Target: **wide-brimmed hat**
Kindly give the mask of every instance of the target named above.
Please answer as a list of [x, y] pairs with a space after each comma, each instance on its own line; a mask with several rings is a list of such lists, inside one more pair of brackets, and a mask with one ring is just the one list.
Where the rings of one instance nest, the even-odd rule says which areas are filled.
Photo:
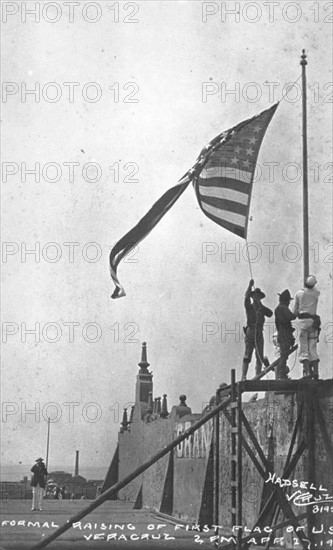
[[37, 462], [45, 460], [41, 457], [40, 457], [36, 459], [36, 463]]
[[282, 300], [293, 300], [293, 299], [288, 289], [285, 289], [282, 293], [278, 293], [278, 294]]
[[251, 293], [251, 297], [255, 296], [259, 299], [261, 299], [265, 298], [266, 295], [264, 294], [260, 288], [255, 288]]

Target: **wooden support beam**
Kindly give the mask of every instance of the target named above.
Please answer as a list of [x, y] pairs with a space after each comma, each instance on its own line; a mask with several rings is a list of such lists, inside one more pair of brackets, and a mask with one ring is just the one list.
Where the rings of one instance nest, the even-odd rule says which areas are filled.
[[[283, 476], [287, 478], [290, 476], [296, 465], [306, 446], [306, 445], [303, 439], [300, 444], [292, 458], [289, 465], [286, 465]], [[263, 468], [257, 459], [254, 453], [245, 439], [242, 434], [241, 439], [242, 445], [243, 445], [261, 477], [265, 478], [267, 474], [267, 469]], [[282, 493], [284, 498], [285, 498], [284, 494], [281, 488], [275, 486], [275, 490], [266, 505], [264, 509], [261, 513], [256, 524], [257, 525], [269, 508], [275, 498], [276, 500], [277, 498], [275, 491], [279, 488]], [[223, 413], [232, 426], [232, 418], [228, 411], [224, 409]], [[303, 548], [306, 548], [303, 543], [303, 541], [301, 541]], [[295, 526], [291, 520], [287, 521]], [[284, 507], [280, 505], [281, 509]], [[243, 538], [242, 545], [244, 542]], [[236, 512], [236, 509], [233, 510]]]
[[326, 425], [324, 417], [319, 401], [317, 399], [317, 411], [318, 425], [319, 423], [320, 430], [324, 444], [325, 450], [332, 464], [333, 464], [333, 454], [332, 445], [326, 427]]
[[[278, 485], [275, 485], [276, 499], [286, 518], [288, 518], [290, 522], [294, 527], [299, 526], [295, 515], [292, 509], [290, 504], [287, 500], [283, 491]], [[270, 471], [268, 462], [256, 438], [248, 421], [243, 412], [242, 414], [243, 424], [248, 434], [258, 453], [266, 472], [266, 474]], [[296, 534], [304, 550], [307, 550], [308, 546], [307, 539], [301, 535], [297, 530]]]
[[293, 393], [306, 390], [308, 388], [312, 391], [320, 385], [323, 382], [310, 379], [305, 379], [301, 379], [293, 380], [257, 380], [253, 379], [239, 382], [238, 383], [241, 387], [242, 391], [250, 392], [267, 391], [279, 391], [289, 393], [287, 392]]
[[303, 413], [304, 403], [304, 399], [302, 399], [299, 406], [298, 411], [298, 412], [292, 435], [290, 444], [285, 464], [285, 468], [289, 463], [290, 459], [292, 455], [294, 444], [296, 440], [297, 435], [300, 425], [301, 427], [301, 422]]
[[[292, 457], [291, 456], [292, 449], [297, 435], [298, 430], [299, 430], [303, 407], [301, 401], [301, 404], [295, 424], [291, 442], [287, 457], [290, 461], [286, 460], [283, 473], [283, 478], [289, 478], [293, 471], [306, 446], [306, 445], [303, 439]], [[267, 472], [261, 465], [257, 459], [253, 451], [245, 439], [242, 434], [241, 439], [242, 445], [248, 454], [260, 475], [264, 478]], [[266, 514], [276, 497], [275, 491], [270, 497], [264, 508], [260, 513], [259, 517], [254, 527], [258, 525], [263, 521]], [[227, 420], [232, 426], [232, 418], [229, 412], [224, 408], [223, 413]], [[244, 538], [241, 543], [244, 544]], [[305, 513], [304, 517], [306, 517]]]
[[[288, 479], [293, 472], [295, 468], [297, 463], [306, 447], [306, 444], [303, 438], [295, 453], [291, 459], [290, 462], [286, 463], [282, 475], [283, 479]], [[277, 523], [280, 513], [280, 509], [276, 502], [274, 504], [274, 513], [272, 521], [273, 525]], [[272, 536], [270, 536], [270, 539], [265, 546], [265, 550], [269, 550], [271, 544]], [[273, 493], [270, 498], [268, 502], [274, 500], [275, 495]], [[259, 524], [259, 520], [256, 524], [257, 525]]]
[[[261, 475], [263, 478], [266, 474], [266, 472], [257, 459], [254, 453], [244, 437], [242, 436], [242, 444], [250, 457], [257, 470]], [[225, 410], [223, 410], [223, 413], [229, 422], [231, 425], [232, 423], [231, 415]]]
[[[306, 434], [308, 450], [307, 479], [308, 483], [315, 485], [316, 480], [315, 469], [315, 445], [316, 441], [315, 430], [315, 423], [316, 403], [317, 395], [308, 390], [305, 394], [306, 422]], [[307, 506], [308, 537], [313, 547], [314, 543], [313, 528], [315, 525], [315, 518], [311, 506]]]

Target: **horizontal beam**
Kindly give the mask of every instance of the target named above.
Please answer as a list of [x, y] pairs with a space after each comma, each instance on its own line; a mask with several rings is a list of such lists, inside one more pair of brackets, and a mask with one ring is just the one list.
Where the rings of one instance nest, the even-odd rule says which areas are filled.
[[328, 384], [331, 380], [319, 381], [308, 379], [299, 379], [297, 380], [249, 380], [238, 382], [237, 384], [242, 392], [277, 391], [289, 392], [293, 393], [302, 390], [315, 388], [322, 384]]

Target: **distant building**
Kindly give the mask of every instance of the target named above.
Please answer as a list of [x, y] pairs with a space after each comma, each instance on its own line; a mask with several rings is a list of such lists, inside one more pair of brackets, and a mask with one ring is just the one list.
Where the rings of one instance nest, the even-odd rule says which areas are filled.
[[64, 497], [69, 499], [73, 494], [75, 499], [80, 499], [83, 497], [89, 499], [95, 499], [97, 491], [97, 487], [101, 485], [102, 480], [86, 480], [83, 476], [79, 475], [74, 476], [68, 472], [60, 471], [53, 471], [55, 472], [50, 472], [48, 478], [53, 480], [59, 487], [66, 487], [66, 497]]
[[[58, 487], [65, 487], [66, 491], [65, 498], [69, 499], [73, 494], [75, 499], [80, 499], [83, 497], [89, 499], [93, 499], [97, 496], [97, 491], [101, 486], [104, 480], [87, 480], [80, 475], [74, 476], [66, 471], [56, 471], [48, 473], [48, 480], [52, 479]], [[25, 475], [21, 481], [0, 481], [0, 490], [1, 500], [4, 501], [11, 499], [22, 500], [29, 500], [32, 496], [32, 490], [30, 484], [30, 479]]]

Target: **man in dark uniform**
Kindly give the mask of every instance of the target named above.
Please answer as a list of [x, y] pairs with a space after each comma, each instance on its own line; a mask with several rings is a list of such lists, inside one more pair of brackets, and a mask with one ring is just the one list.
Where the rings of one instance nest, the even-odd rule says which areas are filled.
[[40, 457], [36, 460], [36, 464], [30, 469], [33, 474], [31, 482], [33, 496], [32, 494], [32, 511], [35, 511], [37, 508], [42, 511], [42, 502], [44, 490], [46, 483], [47, 470], [42, 458]]
[[261, 302], [261, 300], [266, 297], [259, 287], [252, 290], [254, 283], [253, 279], [250, 280], [245, 296], [244, 305], [246, 310], [247, 324], [245, 331], [245, 352], [243, 360], [242, 375], [242, 380], [246, 380], [249, 363], [251, 362], [253, 352], [255, 349], [256, 359], [256, 365], [255, 369], [256, 375], [260, 374], [264, 360], [264, 347], [263, 328], [265, 320], [265, 317], [271, 317], [273, 314], [272, 310], [264, 306]]
[[295, 339], [293, 335], [294, 329], [292, 326], [291, 321], [296, 319], [296, 316], [290, 311], [289, 306], [292, 298], [288, 289], [279, 294], [279, 304], [275, 310], [275, 321], [277, 332], [277, 337], [280, 350], [280, 355], [277, 367], [276, 368], [276, 379], [288, 379], [288, 374], [289, 370], [287, 366], [287, 361], [290, 349], [295, 344]]

